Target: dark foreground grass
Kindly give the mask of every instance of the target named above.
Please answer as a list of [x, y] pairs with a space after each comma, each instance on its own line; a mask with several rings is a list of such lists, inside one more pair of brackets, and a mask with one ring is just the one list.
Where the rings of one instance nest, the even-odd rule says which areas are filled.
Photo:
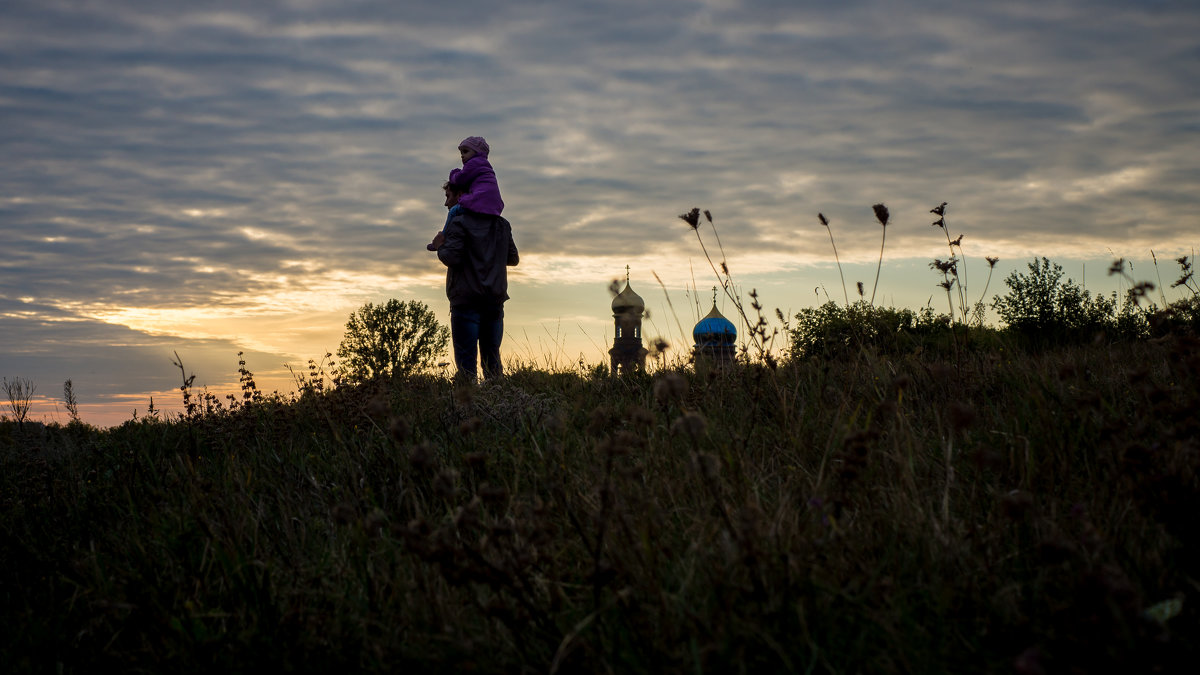
[[177, 420], [140, 419], [103, 432], [83, 426], [0, 429], [0, 661], [14, 671], [299, 671], [759, 673], [1186, 672], [1200, 652], [1200, 530], [1197, 341], [1173, 336], [1159, 341], [1028, 353], [993, 345], [944, 359], [934, 355], [858, 355], [771, 368], [749, 365], [722, 372], [671, 372], [616, 380], [524, 369], [496, 383], [456, 393], [445, 380], [413, 378], [383, 386], [314, 390], [289, 400], [261, 396], [242, 408]]

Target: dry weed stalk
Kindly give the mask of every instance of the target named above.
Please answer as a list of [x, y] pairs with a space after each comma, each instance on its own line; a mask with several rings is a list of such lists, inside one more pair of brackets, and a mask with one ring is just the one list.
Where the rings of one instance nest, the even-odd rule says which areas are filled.
[[831, 240], [831, 244], [840, 275], [843, 288], [845, 304], [849, 306], [848, 294], [843, 272], [832, 233], [829, 221], [822, 213], [818, 213], [818, 221], [826, 228]]
[[[938, 220], [933, 222], [931, 226], [940, 227], [946, 236], [951, 255], [951, 260], [955, 260], [957, 256], [961, 256], [962, 268], [962, 273], [960, 278], [957, 264], [948, 271], [956, 282], [959, 304], [960, 318], [965, 324], [968, 316], [966, 290], [966, 284], [967, 274], [965, 257], [961, 244], [964, 235], [959, 234], [957, 238], [951, 240], [946, 219], [946, 212], [947, 202], [943, 202], [932, 209], [931, 213], [939, 216]], [[958, 253], [954, 252], [957, 247]]]
[[677, 216], [687, 223], [696, 234], [702, 250], [721, 286], [722, 291], [733, 304], [747, 329], [747, 337], [750, 345], [754, 347], [758, 359], [772, 366], [777, 362], [770, 350], [774, 340], [779, 334], [778, 328], [767, 335], [768, 324], [762, 312], [763, 306], [758, 302], [756, 289], [752, 289], [750, 296], [752, 300], [751, 306], [757, 313], [757, 320], [752, 322], [749, 317], [742, 301], [735, 291], [735, 287], [711, 212], [707, 210], [703, 210], [704, 217], [712, 227], [722, 257], [719, 271], [699, 232], [699, 222], [701, 211], [697, 206], [688, 212]]
[[1172, 284], [1171, 288], [1183, 287], [1190, 291], [1194, 297], [1200, 296], [1200, 288], [1194, 280], [1194, 273], [1191, 260], [1194, 259], [1194, 252], [1192, 256], [1181, 256], [1175, 260], [1180, 267], [1180, 277]]
[[882, 227], [881, 246], [875, 281], [870, 302], [871, 306], [873, 306], [881, 270], [887, 227], [890, 215], [887, 207], [881, 203], [876, 203], [872, 208], [876, 218]]

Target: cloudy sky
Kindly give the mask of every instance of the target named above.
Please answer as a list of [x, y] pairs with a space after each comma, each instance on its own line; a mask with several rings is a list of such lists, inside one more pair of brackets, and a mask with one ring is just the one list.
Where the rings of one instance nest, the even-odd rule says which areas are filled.
[[1175, 258], [1200, 245], [1200, 5], [1190, 0], [958, 2], [727, 0], [403, 3], [384, 1], [204, 2], [5, 0], [0, 12], [0, 375], [33, 379], [40, 397], [35, 418], [63, 420], [61, 381], [72, 378], [86, 420], [109, 425], [144, 412], [151, 394], [159, 407], [177, 406], [175, 352], [200, 383], [222, 392], [235, 382], [239, 350], [265, 387], [290, 390], [286, 369], [336, 350], [348, 314], [364, 301], [421, 299], [447, 320], [442, 267], [424, 246], [445, 219], [440, 188], [464, 136], [486, 136], [523, 261], [511, 276], [504, 353], [536, 364], [600, 362], [612, 337], [608, 284], [626, 272], [652, 311], [645, 332], [676, 344], [711, 304], [713, 274], [691, 229], [675, 216], [695, 206], [712, 210], [735, 283], [788, 313], [844, 295], [820, 212], [829, 217], [852, 296], [855, 280], [874, 285], [882, 233], [870, 205], [885, 202], [891, 211], [878, 295], [894, 306], [940, 305], [930, 260], [950, 253], [928, 209], [946, 200], [951, 233], [964, 235], [968, 295], [983, 297], [988, 255], [1001, 258], [986, 295], [1004, 291], [1002, 277], [1045, 255], [1098, 293], [1120, 289], [1104, 272], [1113, 257], [1129, 257], [1139, 278], [1174, 280]]

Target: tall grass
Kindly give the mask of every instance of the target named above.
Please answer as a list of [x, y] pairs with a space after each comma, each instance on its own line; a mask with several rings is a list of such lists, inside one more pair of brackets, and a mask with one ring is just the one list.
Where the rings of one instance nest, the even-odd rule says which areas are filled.
[[883, 358], [866, 351], [834, 359], [696, 373], [687, 369], [616, 379], [522, 367], [500, 382], [457, 391], [447, 380], [427, 376], [255, 399], [173, 420], [142, 419], [106, 431], [52, 426], [34, 436], [0, 424], [0, 581], [5, 597], [0, 658], [17, 670], [295, 669], [608, 672], [1011, 672], [1012, 668], [1143, 671], [1194, 656], [1200, 540], [1189, 524], [1197, 502], [1197, 341], [1179, 335], [1164, 341], [1019, 354], [1004, 346], [968, 354], [957, 373], [934, 353]]

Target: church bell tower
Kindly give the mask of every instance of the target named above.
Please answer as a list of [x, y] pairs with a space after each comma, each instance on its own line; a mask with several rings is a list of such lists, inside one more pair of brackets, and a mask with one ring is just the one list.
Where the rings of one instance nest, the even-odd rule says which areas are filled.
[[609, 352], [611, 359], [611, 371], [613, 375], [622, 375], [635, 370], [644, 370], [647, 353], [642, 341], [642, 320], [645, 308], [644, 300], [632, 290], [629, 281], [629, 269], [627, 265], [626, 286], [612, 301], [612, 308], [615, 326], [615, 334], [613, 346]]

